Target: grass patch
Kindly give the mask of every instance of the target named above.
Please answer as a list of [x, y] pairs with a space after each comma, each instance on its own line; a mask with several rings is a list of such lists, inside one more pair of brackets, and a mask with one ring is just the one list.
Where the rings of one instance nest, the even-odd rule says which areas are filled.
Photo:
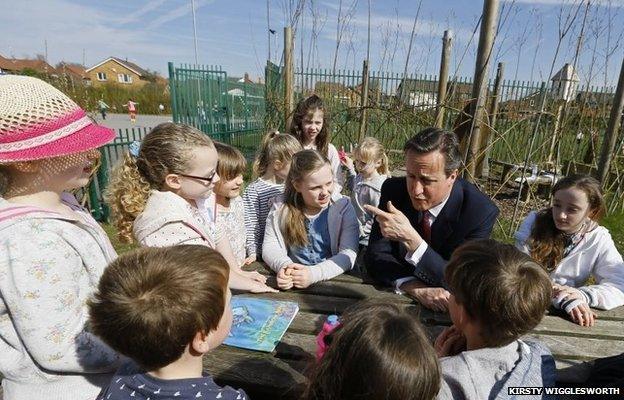
[[609, 230], [617, 248], [620, 253], [624, 253], [624, 213], [613, 213], [604, 218], [601, 222], [601, 225], [605, 226]]
[[121, 254], [133, 249], [139, 247], [137, 243], [130, 244], [122, 243], [119, 239], [117, 235], [117, 231], [115, 227], [109, 223], [100, 223], [102, 227], [107, 234], [113, 246], [117, 253], [117, 254]]

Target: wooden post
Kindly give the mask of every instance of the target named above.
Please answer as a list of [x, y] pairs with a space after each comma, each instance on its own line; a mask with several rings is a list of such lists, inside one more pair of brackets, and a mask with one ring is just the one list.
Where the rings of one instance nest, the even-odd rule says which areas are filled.
[[483, 161], [481, 164], [480, 176], [489, 176], [489, 161], [493, 139], [493, 134], [496, 130], [495, 126], [496, 124], [498, 109], [500, 101], [500, 94], [504, 69], [504, 63], [499, 61], [498, 65], [492, 97], [488, 114], [489, 114], [489, 128], [487, 134], [486, 147]]
[[556, 166], [554, 161], [555, 157], [555, 152], [558, 138], [563, 124], [564, 112], [564, 104], [560, 104], [557, 109], [556, 119], [551, 140], [549, 152], [546, 165], [547, 164], [549, 168], [552, 167], [554, 172], [557, 170], [557, 166]]
[[357, 139], [359, 143], [364, 135], [366, 135], [367, 128], [368, 104], [369, 78], [369, 71], [368, 60], [364, 60], [363, 63], [362, 83], [361, 100], [361, 116], [359, 130]]
[[615, 147], [618, 132], [620, 127], [621, 117], [624, 106], [624, 60], [623, 60], [615, 96], [612, 106], [609, 122], [602, 146], [600, 160], [598, 166], [598, 178], [603, 186], [603, 188], [606, 184], [607, 178]]
[[450, 62], [450, 55], [452, 44], [452, 31], [448, 30], [445, 30], [443, 38], [443, 44], [440, 67], [437, 98], [437, 110], [435, 126], [439, 128], [443, 128], [444, 122], [445, 105], [447, 88], [449, 64]]
[[488, 69], [494, 41], [498, 16], [499, 0], [484, 0], [480, 33], [473, 85], [472, 98], [475, 99], [472, 109], [472, 127], [467, 154], [465, 159], [466, 171], [466, 178], [471, 181], [475, 181], [476, 175], [477, 156], [481, 149], [481, 126], [483, 118], [486, 101]]
[[294, 73], [293, 48], [292, 35], [292, 27], [285, 27], [284, 30], [284, 118], [285, 124], [284, 131], [288, 131], [291, 123], [294, 106], [294, 93], [293, 89]]

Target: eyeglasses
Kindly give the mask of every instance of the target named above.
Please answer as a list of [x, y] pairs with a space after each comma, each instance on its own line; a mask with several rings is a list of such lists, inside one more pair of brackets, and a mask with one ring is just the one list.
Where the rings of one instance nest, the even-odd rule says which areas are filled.
[[212, 182], [214, 178], [217, 173], [216, 170], [208, 177], [202, 177], [193, 175], [183, 174], [177, 174], [184, 177], [185, 177], [199, 180], [209, 184], [210, 183]]

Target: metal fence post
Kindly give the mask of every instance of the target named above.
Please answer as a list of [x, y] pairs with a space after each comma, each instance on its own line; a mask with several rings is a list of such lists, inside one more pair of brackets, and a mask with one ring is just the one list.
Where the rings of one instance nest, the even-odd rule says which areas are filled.
[[363, 63], [362, 84], [361, 99], [361, 116], [359, 130], [357, 139], [358, 143], [360, 142], [362, 137], [366, 134], [367, 130], [368, 108], [368, 102], [369, 80], [369, 69], [368, 60], [364, 60]]

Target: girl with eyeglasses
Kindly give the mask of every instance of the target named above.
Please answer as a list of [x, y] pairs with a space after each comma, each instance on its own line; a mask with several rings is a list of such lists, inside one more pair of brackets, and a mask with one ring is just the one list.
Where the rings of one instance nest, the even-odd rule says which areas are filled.
[[160, 247], [188, 244], [204, 245], [219, 251], [230, 265], [230, 288], [255, 292], [269, 292], [274, 290], [266, 285], [266, 278], [256, 272], [244, 272], [235, 260], [227, 237], [216, 227], [214, 220], [205, 206], [205, 201], [212, 193], [214, 186], [220, 179], [217, 172], [218, 156], [214, 144], [207, 135], [190, 126], [172, 123], [162, 123], [146, 135], [139, 147], [126, 154], [123, 161], [114, 171], [106, 197], [111, 206], [113, 217], [121, 240], [130, 243], [136, 240], [141, 246]]

